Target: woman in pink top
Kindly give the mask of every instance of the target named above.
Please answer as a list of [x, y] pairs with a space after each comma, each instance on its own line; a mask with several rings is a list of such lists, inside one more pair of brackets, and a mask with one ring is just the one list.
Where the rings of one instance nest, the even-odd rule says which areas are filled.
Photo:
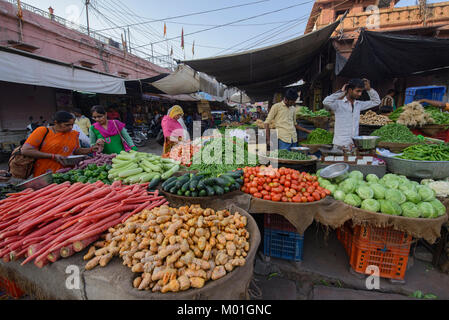
[[179, 105], [175, 105], [171, 110], [169, 114], [163, 117], [161, 124], [165, 140], [164, 139], [163, 154], [170, 152], [171, 149], [177, 142], [182, 140], [184, 135], [184, 130], [182, 126], [178, 121], [182, 116], [184, 114], [182, 109]]

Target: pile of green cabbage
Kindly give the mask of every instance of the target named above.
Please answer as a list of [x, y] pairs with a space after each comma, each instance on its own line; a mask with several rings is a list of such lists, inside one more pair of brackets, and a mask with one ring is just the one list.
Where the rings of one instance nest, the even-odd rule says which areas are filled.
[[329, 190], [334, 198], [352, 206], [361, 208], [368, 211], [386, 214], [416, 218], [436, 218], [446, 214], [446, 208], [439, 200], [435, 198], [436, 194], [434, 190], [425, 185], [412, 181], [401, 175], [387, 174], [380, 179], [375, 174], [369, 174], [364, 178], [363, 172], [357, 171], [352, 171], [347, 178], [343, 180], [333, 179], [332, 182], [326, 179], [322, 178], [319, 174], [321, 170], [317, 171], [319, 185]]

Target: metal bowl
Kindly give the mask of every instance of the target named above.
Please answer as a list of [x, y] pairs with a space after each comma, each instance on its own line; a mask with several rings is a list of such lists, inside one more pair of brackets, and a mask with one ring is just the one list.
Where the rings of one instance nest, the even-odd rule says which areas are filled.
[[24, 189], [29, 188], [36, 190], [40, 189], [49, 185], [53, 182], [52, 173], [50, 172], [45, 174], [44, 174], [34, 178], [30, 179], [19, 184], [16, 186]]
[[375, 149], [378, 141], [381, 138], [377, 136], [355, 136], [357, 137], [353, 137], [353, 140], [355, 145], [358, 149], [367, 150], [371, 149]]
[[310, 148], [306, 147], [291, 147], [291, 150], [296, 152], [300, 152], [306, 154], [310, 151]]
[[449, 176], [449, 161], [425, 161], [409, 160], [391, 157], [377, 156], [386, 162], [387, 167], [388, 171], [396, 174], [403, 175], [411, 178], [426, 179], [432, 179], [436, 180], [448, 178]]
[[350, 174], [348, 173], [349, 169], [350, 168], [348, 164], [344, 163], [336, 163], [338, 164], [333, 164], [328, 166], [324, 168], [320, 171], [320, 175], [322, 178], [329, 179], [334, 179], [338, 177], [341, 179], [346, 177], [346, 176]]
[[80, 162], [86, 158], [86, 156], [84, 155], [72, 155], [74, 156], [69, 156], [67, 157], [62, 161], [64, 166], [75, 166]]

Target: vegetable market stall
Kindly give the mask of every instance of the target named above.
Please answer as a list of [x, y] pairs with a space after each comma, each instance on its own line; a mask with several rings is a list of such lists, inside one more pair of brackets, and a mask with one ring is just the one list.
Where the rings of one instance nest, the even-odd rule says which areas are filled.
[[[247, 291], [253, 272], [253, 264], [258, 245], [260, 241], [260, 233], [254, 220], [248, 213], [232, 204], [228, 207], [231, 212], [238, 212], [248, 219], [248, 226], [250, 249], [247, 256], [245, 265], [236, 268], [225, 276], [217, 280], [208, 282], [202, 288], [173, 293], [155, 293], [133, 289], [133, 273], [116, 259], [111, 261], [106, 267], [89, 270], [85, 270], [85, 262], [82, 258], [86, 251], [66, 259], [58, 261], [41, 269], [29, 264], [22, 267], [18, 261], [7, 263], [0, 261], [0, 276], [4, 276], [15, 282], [27, 292], [41, 299], [65, 299], [88, 300], [118, 299], [129, 300], [133, 299], [150, 300], [177, 299], [223, 299], [227, 300], [248, 299]], [[76, 276], [79, 269], [79, 275], [73, 283], [69, 281], [67, 272], [72, 272]], [[70, 284], [76, 286], [71, 288]]]

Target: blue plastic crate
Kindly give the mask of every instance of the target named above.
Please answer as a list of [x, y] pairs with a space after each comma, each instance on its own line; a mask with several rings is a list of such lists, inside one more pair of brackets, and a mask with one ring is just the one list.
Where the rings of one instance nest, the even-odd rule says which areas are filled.
[[279, 258], [292, 261], [302, 261], [303, 257], [303, 247], [304, 237], [294, 232], [290, 232], [264, 228], [264, 255], [276, 258]]
[[404, 104], [408, 104], [414, 101], [422, 99], [427, 99], [431, 100], [442, 101], [444, 95], [446, 91], [446, 86], [423, 86], [421, 87], [411, 87], [406, 89], [406, 95]]

